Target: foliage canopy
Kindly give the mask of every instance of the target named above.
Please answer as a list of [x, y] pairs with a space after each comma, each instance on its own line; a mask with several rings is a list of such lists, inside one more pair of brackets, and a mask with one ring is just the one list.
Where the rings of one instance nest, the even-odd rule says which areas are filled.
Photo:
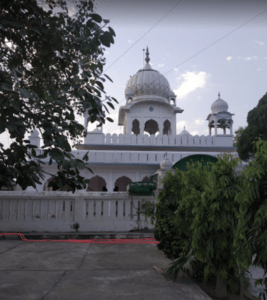
[[256, 149], [253, 146], [253, 142], [257, 141], [260, 137], [263, 140], [267, 141], [267, 125], [266, 127], [267, 121], [267, 92], [259, 101], [257, 106], [248, 112], [247, 119], [248, 127], [240, 129], [235, 132], [237, 136], [235, 144], [237, 147], [237, 151], [239, 156], [241, 160], [246, 161], [250, 160], [250, 159], [254, 158], [255, 153]]
[[[7, 149], [0, 143], [0, 189], [4, 187], [11, 188], [15, 183], [25, 189], [29, 186], [36, 187], [44, 177], [45, 172], [43, 167], [44, 161], [57, 164], [58, 170], [50, 184], [54, 190], [66, 185], [72, 191], [85, 188], [87, 182], [80, 174], [80, 169], [88, 168], [86, 164], [87, 155], [81, 160], [74, 157], [71, 153], [71, 147], [67, 139], [79, 144], [81, 137], [85, 135], [85, 128], [75, 120], [75, 113], [82, 116], [87, 109], [92, 122], [98, 121], [100, 125], [107, 120], [114, 121], [106, 117], [104, 108], [108, 111], [105, 101], [111, 108], [115, 108], [112, 103], [117, 99], [105, 96], [104, 102], [100, 97], [105, 93], [103, 83], [106, 79], [101, 76], [105, 62], [103, 46], [108, 47], [114, 42], [115, 32], [100, 15], [93, 13], [93, 4], [92, 0], [80, 1], [71, 1], [76, 8], [75, 13], [70, 17], [67, 3], [63, 1], [46, 0], [43, 7], [34, 0], [0, 0], [0, 7], [0, 118], [0, 134], [7, 131], [13, 141]], [[25, 134], [31, 132], [34, 128], [39, 130], [44, 143], [42, 153], [35, 151], [36, 146], [32, 145], [25, 138]]]

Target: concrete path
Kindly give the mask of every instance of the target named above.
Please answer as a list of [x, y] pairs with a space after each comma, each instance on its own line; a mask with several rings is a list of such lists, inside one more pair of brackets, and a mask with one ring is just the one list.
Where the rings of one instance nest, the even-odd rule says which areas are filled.
[[157, 248], [156, 244], [100, 244], [53, 242], [30, 242], [19, 240], [4, 240], [0, 239], [0, 300], [7, 300], [108, 300], [120, 300], [124, 299], [131, 300], [171, 300], [175, 299], [184, 300], [212, 300], [194, 283], [188, 279], [180, 279], [175, 282], [166, 282], [164, 278], [154, 270], [153, 266], [160, 268], [167, 267], [171, 261]]

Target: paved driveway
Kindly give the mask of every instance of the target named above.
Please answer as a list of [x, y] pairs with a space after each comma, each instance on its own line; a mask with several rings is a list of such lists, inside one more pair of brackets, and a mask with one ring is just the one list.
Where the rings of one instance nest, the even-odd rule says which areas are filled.
[[167, 267], [170, 261], [162, 252], [157, 249], [156, 244], [98, 244], [54, 242], [31, 242], [16, 240], [0, 240], [0, 300], [63, 300], [116, 300], [136, 300], [143, 299], [162, 300], [166, 299], [211, 300], [195, 283], [187, 279], [182, 279], [175, 282], [167, 282], [154, 270], [153, 266], [161, 268]]

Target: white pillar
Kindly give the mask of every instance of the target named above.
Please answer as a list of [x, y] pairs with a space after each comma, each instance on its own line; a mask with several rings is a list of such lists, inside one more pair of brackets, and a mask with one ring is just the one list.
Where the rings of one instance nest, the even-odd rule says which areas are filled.
[[107, 186], [108, 192], [113, 192], [114, 187], [113, 186], [113, 174], [111, 171], [108, 175], [108, 181]]
[[217, 137], [217, 119], [215, 117], [215, 122], [214, 120], [215, 126], [215, 134]]
[[132, 124], [130, 121], [130, 119], [127, 124], [127, 127], [126, 134], [131, 134]]
[[37, 129], [34, 129], [29, 137], [30, 143], [31, 144], [37, 146], [39, 149], [40, 147], [40, 140], [39, 133]]
[[176, 123], [174, 118], [171, 123], [171, 135], [174, 135], [175, 137], [176, 133], [176, 125], [175, 127]]
[[159, 120], [158, 126], [159, 124], [159, 134], [163, 135], [163, 122], [161, 117]]
[[209, 134], [211, 137], [211, 126], [209, 126]]
[[143, 135], [144, 133], [144, 128], [145, 124], [143, 123], [145, 123], [143, 117], [139, 120], [140, 124], [140, 134]]
[[230, 133], [232, 136], [233, 132], [233, 122], [231, 122], [230, 129]]

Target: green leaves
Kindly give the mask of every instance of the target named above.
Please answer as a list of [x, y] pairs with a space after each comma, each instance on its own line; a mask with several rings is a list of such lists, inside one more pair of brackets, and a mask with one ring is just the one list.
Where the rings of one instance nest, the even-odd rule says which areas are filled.
[[100, 15], [96, 14], [90, 14], [90, 17], [96, 22], [101, 23], [102, 21], [102, 17]]
[[112, 34], [108, 32], [104, 32], [100, 37], [100, 40], [103, 45], [107, 47], [110, 47], [111, 42], [113, 45], [114, 41]]
[[77, 75], [79, 71], [79, 67], [77, 63], [74, 63], [72, 69], [72, 75]]
[[49, 151], [49, 155], [52, 156], [50, 157], [56, 161], [62, 161], [64, 160], [64, 156], [63, 152], [58, 149], [51, 149], [53, 150]]
[[[2, 95], [0, 109], [1, 122], [0, 133], [7, 130], [11, 138], [15, 141], [13, 146], [8, 149], [0, 149], [0, 161], [4, 161], [0, 170], [1, 177], [0, 186], [11, 186], [15, 182], [26, 188], [30, 186], [36, 186], [44, 172], [41, 166], [47, 157], [50, 164], [56, 162], [58, 166], [58, 173], [53, 184], [53, 189], [66, 185], [73, 191], [85, 187], [85, 179], [79, 173], [79, 169], [90, 169], [86, 166], [85, 161], [77, 160], [70, 156], [71, 148], [68, 139], [72, 140], [74, 144], [78, 144], [84, 132], [84, 127], [75, 120], [75, 113], [82, 114], [89, 108], [91, 120], [99, 119], [105, 123], [105, 113], [101, 101], [102, 96], [105, 91], [101, 76], [105, 62], [102, 45], [109, 45], [114, 42], [115, 33], [112, 29], [99, 26], [102, 21], [105, 26], [109, 22], [93, 12], [92, 2], [87, 0], [77, 5], [77, 11], [74, 17], [70, 17], [63, 1], [50, 3], [50, 11], [46, 11], [37, 5], [38, 1], [28, 0], [15, 1], [11, 0], [2, 2], [0, 23], [1, 33], [0, 41], [1, 53], [0, 64], [1, 62], [0, 88]], [[42, 133], [44, 154], [40, 154], [23, 140], [26, 132], [30, 132], [33, 127], [38, 127]], [[117, 104], [116, 98], [109, 98], [110, 108], [114, 100]], [[10, 45], [15, 48], [10, 51]]]
[[[110, 80], [112, 83], [113, 81], [112, 80], [108, 75], [104, 74], [104, 76]], [[113, 100], [115, 99], [114, 97]]]
[[267, 141], [266, 121], [267, 121], [267, 92], [259, 101], [258, 105], [250, 111], [248, 113], [247, 118], [248, 126], [245, 128], [240, 127], [236, 132], [235, 142], [235, 146], [237, 146], [237, 151], [239, 156], [241, 160], [247, 161], [255, 156], [256, 150], [253, 145], [253, 141], [254, 143], [260, 136], [263, 140]]

